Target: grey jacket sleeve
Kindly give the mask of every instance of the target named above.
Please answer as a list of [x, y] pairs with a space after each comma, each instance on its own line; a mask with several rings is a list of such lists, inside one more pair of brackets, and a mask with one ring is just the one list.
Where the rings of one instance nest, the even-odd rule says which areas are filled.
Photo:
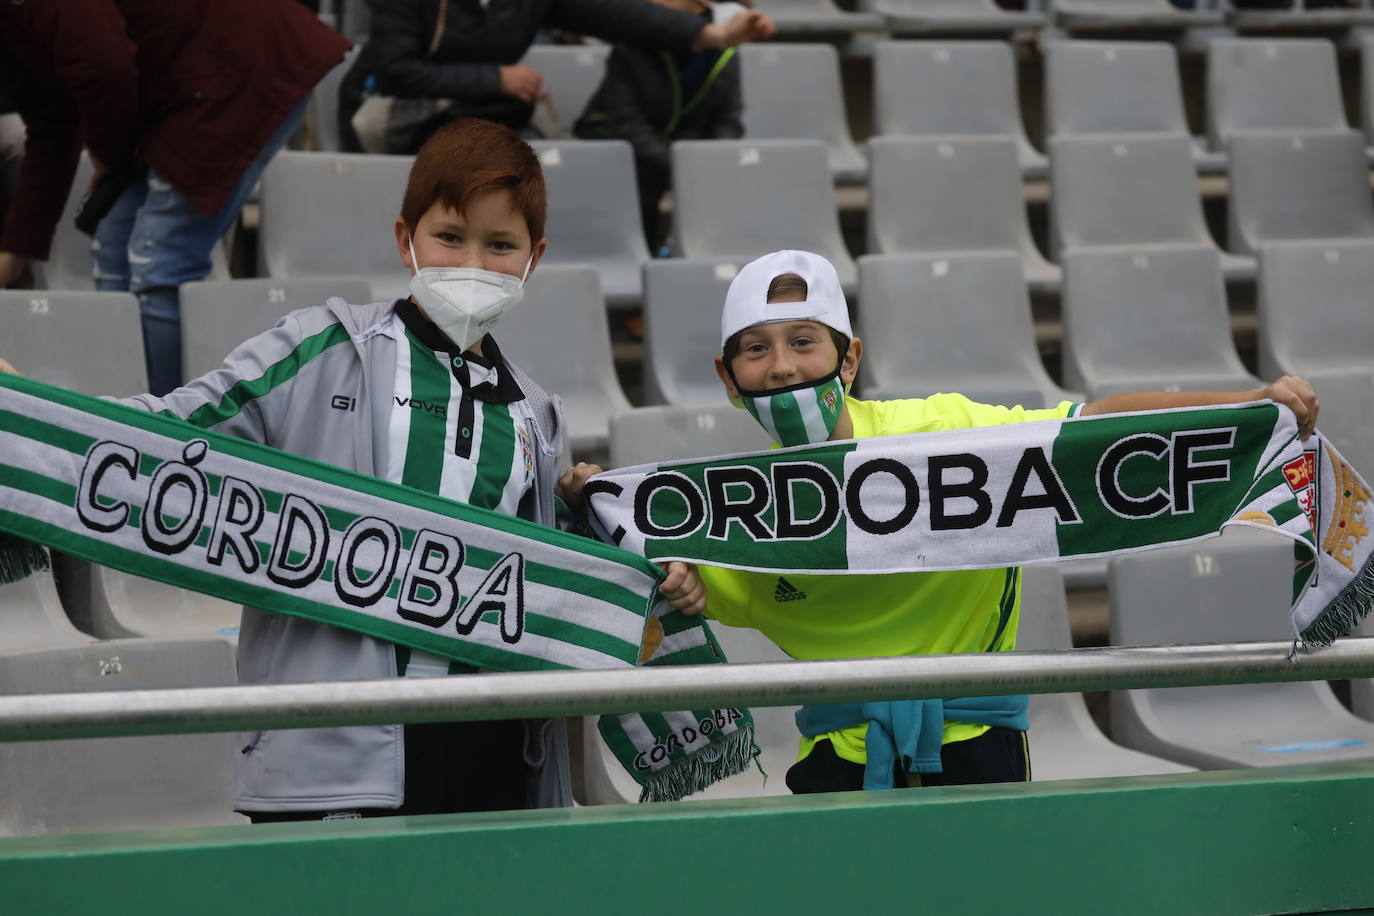
[[[307, 336], [301, 313], [292, 313], [284, 317], [275, 327], [240, 344], [226, 358], [221, 368], [192, 381], [162, 397], [146, 394], [124, 399], [122, 403], [151, 412], [174, 416], [203, 428], [264, 444], [275, 442], [272, 403], [278, 403], [302, 362]], [[323, 326], [318, 333], [328, 333]]]

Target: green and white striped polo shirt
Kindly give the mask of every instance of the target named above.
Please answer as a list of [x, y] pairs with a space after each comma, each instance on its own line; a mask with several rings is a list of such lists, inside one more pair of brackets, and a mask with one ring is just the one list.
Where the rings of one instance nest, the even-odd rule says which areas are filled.
[[[483, 356], [471, 351], [461, 352], [410, 301], [398, 302], [395, 320], [383, 331], [396, 341], [396, 365], [393, 396], [388, 422], [387, 464], [380, 477], [508, 515], [516, 515], [521, 502], [534, 484], [534, 444], [530, 438], [531, 410], [492, 338], [485, 338]], [[435, 676], [466, 669], [432, 654], [398, 648], [398, 671], [405, 676]]]

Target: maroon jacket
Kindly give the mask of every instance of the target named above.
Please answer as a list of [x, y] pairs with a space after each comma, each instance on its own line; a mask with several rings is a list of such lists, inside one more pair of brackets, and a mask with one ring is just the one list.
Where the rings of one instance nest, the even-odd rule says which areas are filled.
[[222, 207], [238, 179], [286, 115], [343, 56], [350, 44], [295, 0], [10, 0], [0, 4], [0, 82], [14, 85], [17, 107], [29, 131], [18, 190], [0, 235], [0, 251], [45, 260], [71, 184], [81, 148], [85, 146], [96, 160], [113, 169], [138, 155], [200, 209], [210, 214]]

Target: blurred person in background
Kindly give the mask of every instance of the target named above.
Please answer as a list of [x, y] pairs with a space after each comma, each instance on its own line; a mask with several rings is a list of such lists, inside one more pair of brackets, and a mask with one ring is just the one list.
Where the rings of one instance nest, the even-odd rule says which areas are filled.
[[614, 43], [685, 55], [695, 51], [718, 50], [773, 36], [775, 28], [770, 18], [757, 10], [743, 10], [720, 26], [696, 11], [637, 0], [373, 0], [371, 36], [340, 88], [340, 122], [350, 123], [364, 100], [365, 87], [372, 85], [377, 94], [395, 99], [422, 99], [445, 103], [434, 107], [427, 122], [408, 124], [405, 132], [388, 130], [385, 152], [411, 154], [444, 122], [470, 116], [496, 121], [522, 132], [529, 128], [536, 101], [545, 93], [541, 74], [519, 62], [540, 31], [547, 28], [588, 35]]
[[99, 290], [131, 290], [140, 301], [150, 391], [162, 395], [181, 384], [179, 285], [209, 275], [212, 248], [233, 223], [266, 164], [300, 123], [309, 91], [341, 59], [350, 44], [295, 0], [65, 0], [61, 3], [14, 0], [0, 6], [0, 84], [13, 87], [15, 105], [27, 129], [24, 162], [0, 238], [0, 288], [16, 284], [30, 260], [46, 260], [84, 146], [95, 169], [77, 224], [93, 236], [95, 283]]
[[[743, 135], [740, 71], [733, 47], [722, 50], [681, 49], [676, 51], [656, 50], [619, 43], [608, 58], [605, 76], [573, 129], [576, 136], [583, 139], [624, 139], [633, 146], [644, 233], [651, 252], [658, 252], [665, 241], [659, 202], [670, 183], [670, 143], [686, 139], [737, 139]], [[706, 0], [645, 0], [689, 13], [706, 22], [712, 22], [713, 6]]]

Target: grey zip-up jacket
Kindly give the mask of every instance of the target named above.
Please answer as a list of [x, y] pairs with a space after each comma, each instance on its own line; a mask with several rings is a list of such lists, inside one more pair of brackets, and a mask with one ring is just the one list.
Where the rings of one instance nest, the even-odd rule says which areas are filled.
[[[199, 426], [370, 475], [387, 466], [386, 422], [392, 405], [396, 342], [381, 332], [395, 318], [391, 301], [354, 306], [334, 297], [327, 305], [291, 312], [272, 329], [235, 348], [220, 368], [160, 398], [142, 394], [125, 402], [152, 412], [168, 412]], [[236, 763], [237, 809], [244, 811], [342, 810], [397, 807], [404, 802], [404, 749], [401, 725], [283, 730], [243, 733]], [[238, 664], [240, 684], [269, 684], [389, 678], [398, 675], [393, 644], [331, 626], [245, 606], [239, 639]], [[518, 515], [541, 524], [554, 525], [553, 499], [561, 441], [561, 405], [507, 360], [507, 364], [537, 417], [529, 430], [536, 445], [534, 496], [523, 501]], [[566, 732], [563, 720], [527, 720], [525, 758], [531, 769], [530, 806], [549, 807], [571, 804]]]

